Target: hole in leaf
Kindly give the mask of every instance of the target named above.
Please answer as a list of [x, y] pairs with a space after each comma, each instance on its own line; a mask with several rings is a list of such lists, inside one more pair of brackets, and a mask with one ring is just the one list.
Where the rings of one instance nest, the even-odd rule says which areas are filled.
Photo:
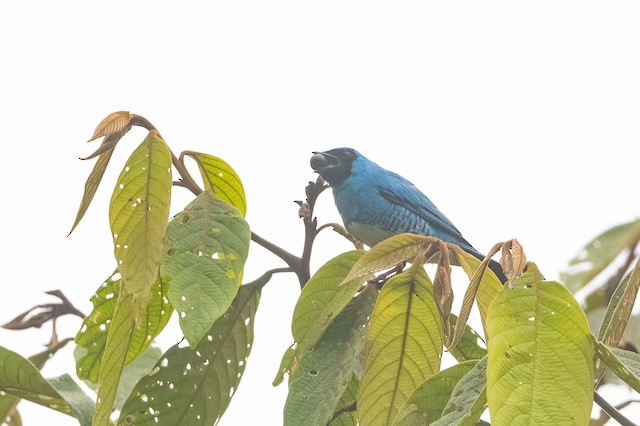
[[319, 373], [315, 370], [310, 370], [309, 373], [311, 376], [315, 376]]

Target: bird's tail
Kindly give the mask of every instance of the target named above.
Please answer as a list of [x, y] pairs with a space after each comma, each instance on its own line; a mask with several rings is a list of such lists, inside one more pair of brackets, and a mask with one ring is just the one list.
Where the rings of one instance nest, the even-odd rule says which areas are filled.
[[507, 279], [505, 275], [502, 270], [501, 266], [497, 261], [493, 260], [491, 260], [488, 266], [496, 275], [503, 284], [506, 283]]

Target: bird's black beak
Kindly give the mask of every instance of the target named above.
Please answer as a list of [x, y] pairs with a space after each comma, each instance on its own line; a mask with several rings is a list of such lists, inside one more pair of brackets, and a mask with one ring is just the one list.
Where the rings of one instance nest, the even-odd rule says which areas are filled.
[[313, 155], [310, 160], [310, 164], [313, 170], [321, 175], [323, 174], [323, 172], [333, 167], [340, 166], [341, 162], [340, 162], [339, 158], [334, 155], [324, 152], [313, 152]]

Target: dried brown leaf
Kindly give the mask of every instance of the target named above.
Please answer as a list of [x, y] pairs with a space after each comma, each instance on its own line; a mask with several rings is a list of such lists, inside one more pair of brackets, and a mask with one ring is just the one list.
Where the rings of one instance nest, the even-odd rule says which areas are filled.
[[22, 313], [10, 321], [2, 325], [3, 328], [11, 330], [22, 330], [30, 328], [39, 328], [47, 322], [67, 314], [74, 314], [84, 319], [84, 314], [74, 307], [66, 297], [58, 290], [46, 293], [56, 296], [61, 299], [62, 303], [39, 304]]
[[95, 130], [93, 135], [88, 142], [90, 142], [104, 136], [108, 136], [117, 133], [126, 133], [131, 127], [131, 122], [134, 115], [127, 111], [119, 111], [110, 114], [99, 123]]
[[513, 239], [504, 243], [502, 246], [502, 256], [500, 262], [500, 264], [508, 281], [508, 285], [511, 286], [517, 277], [519, 277], [524, 271], [527, 264], [527, 260], [523, 248], [517, 240]]
[[443, 242], [439, 242], [440, 255], [433, 285], [435, 300], [443, 320], [445, 340], [448, 342], [451, 336], [451, 325], [449, 320], [454, 296], [452, 289], [451, 278], [451, 271], [450, 256], [448, 248]]

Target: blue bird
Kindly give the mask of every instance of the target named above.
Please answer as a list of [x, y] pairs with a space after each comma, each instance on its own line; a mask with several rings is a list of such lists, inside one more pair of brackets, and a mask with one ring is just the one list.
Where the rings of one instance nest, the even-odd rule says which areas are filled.
[[[484, 255], [477, 251], [443, 213], [434, 205], [432, 201], [413, 184], [401, 176], [385, 169], [374, 163], [352, 148], [338, 148], [323, 152], [314, 152], [310, 160], [311, 166], [332, 188], [336, 205], [347, 230], [360, 240], [371, 247], [390, 236], [402, 233], [411, 233], [436, 237], [444, 242], [456, 244], [464, 250], [479, 259], [483, 259]], [[503, 283], [507, 281], [499, 264], [492, 260], [489, 266]]]

